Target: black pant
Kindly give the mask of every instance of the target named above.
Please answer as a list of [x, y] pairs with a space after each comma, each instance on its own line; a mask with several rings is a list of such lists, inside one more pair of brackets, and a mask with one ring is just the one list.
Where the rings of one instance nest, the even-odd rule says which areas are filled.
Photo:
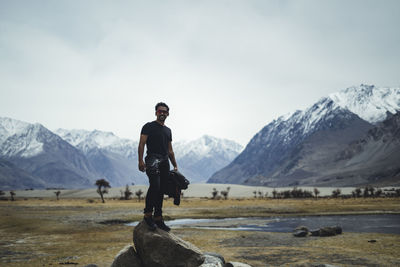
[[168, 179], [169, 171], [170, 167], [169, 163], [168, 156], [155, 155], [151, 154], [145, 157], [146, 169], [146, 173], [149, 179], [149, 183], [150, 185], [147, 192], [144, 213], [152, 213], [154, 208], [154, 217], [162, 216], [162, 209], [164, 193]]

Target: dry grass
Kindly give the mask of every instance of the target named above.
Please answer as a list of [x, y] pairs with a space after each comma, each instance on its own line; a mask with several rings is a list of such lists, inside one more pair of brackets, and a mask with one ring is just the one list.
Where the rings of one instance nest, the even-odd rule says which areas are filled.
[[[110, 225], [101, 224], [100, 222], [110, 220], [138, 220], [142, 218], [143, 201], [139, 203], [135, 200], [126, 201], [109, 200], [103, 205], [98, 198], [91, 203], [84, 199], [34, 199], [22, 200], [13, 201], [0, 201], [0, 266], [55, 266], [64, 263], [76, 263], [79, 267], [93, 262], [99, 266], [110, 266], [115, 255], [127, 244], [132, 243], [132, 228], [122, 224]], [[212, 251], [222, 254], [229, 260], [246, 262], [255, 266], [265, 266], [292, 265], [310, 263], [329, 263], [338, 265], [373, 266], [391, 266], [400, 264], [400, 235], [346, 233], [342, 235], [328, 238], [295, 239], [292, 234], [190, 229], [185, 228], [172, 231], [177, 235], [194, 244], [204, 251]], [[385, 199], [330, 199], [308, 200], [237, 199], [223, 200], [197, 199], [185, 199], [178, 208], [169, 200], [165, 202], [165, 214], [174, 218], [211, 218], [281, 215], [378, 213], [400, 213], [400, 199]], [[367, 242], [372, 239], [378, 241], [374, 243]]]

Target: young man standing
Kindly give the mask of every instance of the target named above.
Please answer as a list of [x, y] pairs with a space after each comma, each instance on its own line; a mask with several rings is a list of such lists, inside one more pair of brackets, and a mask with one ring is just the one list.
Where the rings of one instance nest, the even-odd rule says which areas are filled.
[[[162, 207], [164, 195], [164, 188], [165, 188], [169, 173], [169, 159], [171, 162], [176, 172], [178, 170], [172, 146], [172, 137], [171, 130], [164, 124], [166, 119], [169, 115], [169, 107], [164, 103], [160, 102], [155, 107], [157, 120], [147, 123], [142, 127], [138, 150], [139, 170], [146, 173], [149, 179], [149, 183], [150, 185], [146, 197], [144, 213], [144, 219], [150, 230], [155, 230], [157, 225], [161, 230], [170, 231], [170, 229], [164, 222], [162, 215]], [[144, 161], [143, 162], [144, 148], [145, 144], [147, 148], [147, 153]], [[153, 209], [154, 211], [154, 221], [153, 218]]]

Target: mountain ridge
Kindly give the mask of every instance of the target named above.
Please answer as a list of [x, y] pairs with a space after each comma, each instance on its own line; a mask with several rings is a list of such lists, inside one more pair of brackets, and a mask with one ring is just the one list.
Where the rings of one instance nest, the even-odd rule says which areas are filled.
[[[281, 116], [269, 123], [253, 136], [245, 148], [233, 141], [205, 135], [195, 140], [174, 142], [173, 145], [179, 168], [192, 183], [207, 181], [219, 183], [232, 183], [273, 186], [310, 184], [331, 185], [346, 185], [366, 182], [393, 181], [386, 177], [390, 175], [397, 177], [397, 163], [393, 158], [397, 153], [397, 132], [388, 135], [384, 128], [385, 123], [392, 123], [393, 128], [399, 124], [385, 120], [397, 117], [400, 107], [400, 89], [361, 84], [357, 87], [350, 87], [323, 98], [304, 110], [299, 110], [287, 115]], [[55, 134], [39, 123], [32, 124], [8, 118], [0, 118], [0, 159], [2, 163], [0, 170], [0, 177], [14, 179], [18, 176], [27, 177], [31, 186], [36, 178], [38, 187], [44, 184], [48, 187], [92, 187], [95, 179], [104, 178], [109, 179], [113, 187], [133, 183], [147, 183], [147, 176], [137, 170], [137, 141], [118, 137], [111, 132], [57, 129]], [[368, 175], [365, 161], [377, 168], [377, 177], [364, 178]], [[374, 143], [371, 138], [374, 134], [388, 141], [384, 144], [379, 140]], [[337, 170], [341, 167], [348, 172], [341, 174]], [[385, 165], [382, 161], [391, 162]], [[380, 131], [387, 134], [379, 135]], [[360, 170], [358, 174], [356, 167]]]
[[[137, 169], [137, 152], [138, 142], [128, 139], [120, 138], [110, 132], [79, 130], [71, 130], [59, 129], [55, 131], [67, 141], [81, 150], [91, 161], [92, 165], [97, 166], [101, 173], [112, 181], [120, 186], [132, 182], [132, 176], [135, 183], [147, 183], [147, 177]], [[205, 182], [212, 173], [228, 164], [242, 149], [241, 145], [231, 140], [218, 138], [207, 135], [204, 135], [198, 139], [187, 141], [179, 141], [173, 142], [173, 147], [180, 171], [192, 182]], [[124, 173], [131, 173], [131, 176], [121, 175]], [[114, 172], [109, 170], [114, 168]], [[125, 168], [125, 172], [120, 170]], [[116, 164], [120, 167], [115, 168]], [[120, 174], [116, 174], [119, 170]]]
[[[319, 151], [315, 146], [312, 152], [314, 157], [322, 153], [327, 160], [331, 157], [330, 153], [346, 145], [343, 141], [350, 142], [360, 138], [377, 123], [376, 119], [400, 109], [400, 88], [381, 89], [374, 86], [362, 85], [358, 87], [351, 87], [321, 99], [303, 111], [297, 111], [287, 116], [282, 116], [263, 127], [250, 141], [244, 150], [226, 167], [216, 172], [207, 182], [212, 183], [232, 183], [258, 185], [279, 186], [298, 185], [305, 181], [310, 184], [314, 181], [305, 179], [310, 176], [315, 176], [315, 170], [320, 172], [321, 168], [316, 168], [317, 159], [310, 158], [304, 161], [305, 167], [300, 165], [306, 154], [306, 145], [318, 141], [318, 134], [324, 133], [328, 137], [338, 131], [343, 133], [337, 134], [336, 140], [331, 139], [320, 142], [326, 151]], [[353, 97], [358, 94], [362, 94], [357, 98], [361, 101], [359, 107], [355, 103]], [[368, 122], [363, 117], [362, 110], [368, 110]], [[390, 100], [381, 100], [378, 96], [386, 95]], [[339, 139], [345, 132], [348, 138], [344, 140]], [[350, 100], [345, 99], [346, 92]], [[362, 113], [354, 114], [354, 110]], [[336, 99], [341, 99], [338, 104]], [[351, 110], [347, 107], [351, 106]]]
[[[0, 118], [0, 157], [4, 162], [3, 167], [0, 171], [0, 176], [4, 180], [3, 187], [7, 185], [6, 176], [9, 180], [16, 179], [14, 175], [26, 176], [27, 180], [38, 179], [37, 183], [32, 182], [20, 184], [20, 188], [27, 188], [33, 185], [41, 187], [74, 187], [79, 188], [93, 186], [95, 179], [104, 178], [110, 181], [111, 186], [122, 186], [133, 183], [138, 184], [147, 184], [147, 176], [137, 169], [137, 153], [138, 141], [118, 137], [111, 132], [80, 130], [73, 130], [57, 129], [54, 133], [38, 123], [33, 124], [9, 118]], [[174, 143], [174, 149], [180, 170], [193, 182], [204, 181], [215, 171], [229, 163], [239, 152], [243, 148], [238, 144], [232, 141], [205, 135], [196, 140]], [[12, 181], [8, 181], [8, 185], [16, 185]]]
[[84, 155], [77, 149], [49, 130], [39, 123], [31, 124], [8, 118], [0, 118], [0, 123], [2, 126], [0, 129], [2, 138], [0, 145], [0, 156], [2, 159], [12, 163], [17, 167], [28, 173], [34, 177], [38, 177], [45, 182], [47, 187], [62, 187], [63, 184], [80, 188], [92, 185], [96, 178], [97, 174]]

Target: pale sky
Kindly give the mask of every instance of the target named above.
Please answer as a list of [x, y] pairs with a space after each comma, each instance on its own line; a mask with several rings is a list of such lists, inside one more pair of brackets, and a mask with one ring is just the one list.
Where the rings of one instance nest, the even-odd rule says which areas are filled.
[[0, 0], [0, 115], [33, 123], [38, 122], [52, 130], [60, 128], [110, 131], [121, 137], [138, 140], [142, 124], [155, 119], [153, 106], [161, 100], [170, 106], [170, 116], [165, 123], [171, 128], [174, 140], [192, 140], [204, 134], [230, 139], [245, 145], [264, 126], [281, 115], [305, 108], [327, 95], [345, 88], [363, 83], [379, 86], [400, 87], [400, 1], [327, 1], [253, 1], [249, 0], [175, 1], [78, 1], [66, 0], [30, 1]]

